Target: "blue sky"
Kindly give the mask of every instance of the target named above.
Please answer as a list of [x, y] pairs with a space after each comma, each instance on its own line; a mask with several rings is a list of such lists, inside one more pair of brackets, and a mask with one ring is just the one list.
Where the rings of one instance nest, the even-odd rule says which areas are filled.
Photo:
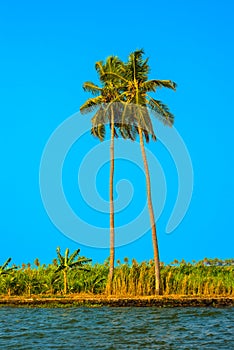
[[[72, 241], [58, 230], [51, 222], [43, 206], [39, 185], [39, 171], [42, 152], [49, 137], [62, 122], [78, 111], [81, 104], [90, 96], [82, 91], [82, 83], [87, 80], [98, 82], [93, 63], [113, 54], [125, 60], [130, 52], [142, 47], [150, 59], [151, 77], [174, 80], [178, 85], [177, 93], [160, 90], [158, 96], [168, 105], [175, 116], [175, 126], [188, 148], [194, 169], [194, 191], [190, 207], [183, 221], [171, 235], [164, 232], [176, 197], [177, 189], [176, 173], [165, 150], [159, 143], [150, 145], [150, 150], [157, 155], [164, 168], [168, 189], [166, 204], [163, 212], [158, 221], [158, 231], [161, 260], [167, 262], [177, 259], [196, 260], [215, 257], [224, 258], [233, 257], [233, 210], [234, 206], [233, 133], [234, 122], [232, 103], [233, 99], [234, 63], [233, 35], [234, 25], [232, 1], [174, 1], [122, 2], [115, 3], [90, 1], [82, 4], [76, 1], [58, 2], [41, 2], [20, 1], [10, 1], [0, 4], [0, 114], [1, 118], [0, 139], [1, 164], [0, 181], [1, 214], [0, 227], [1, 240], [0, 251], [0, 264], [10, 255], [16, 264], [31, 262], [37, 257], [43, 262], [48, 263], [55, 257], [55, 247], [75, 249], [79, 245], [82, 254], [101, 262], [108, 257], [108, 249], [91, 248]], [[64, 187], [67, 197], [76, 212], [76, 196], [80, 196], [76, 183], [79, 149], [78, 143], [71, 149], [64, 167], [65, 181]], [[151, 236], [149, 231], [135, 242], [116, 249], [116, 258], [122, 259], [126, 256], [140, 261], [152, 258]], [[133, 184], [139, 179], [140, 188], [144, 188], [143, 175], [138, 173], [134, 166], [128, 170], [123, 160], [116, 164], [116, 180], [124, 178], [127, 171]], [[108, 200], [108, 165], [102, 168], [103, 173], [97, 183], [103, 197]], [[137, 191], [134, 206], [127, 215], [134, 217], [134, 211], [144, 199], [144, 190]], [[108, 222], [108, 216], [95, 212], [96, 225]], [[99, 144], [90, 136], [84, 140], [84, 150]], [[81, 216], [90, 217], [87, 208], [82, 208]]]

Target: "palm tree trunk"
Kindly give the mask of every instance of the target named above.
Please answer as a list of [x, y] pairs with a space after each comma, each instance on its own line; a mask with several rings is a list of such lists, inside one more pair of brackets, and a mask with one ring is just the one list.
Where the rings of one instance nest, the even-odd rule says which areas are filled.
[[111, 121], [111, 134], [110, 155], [110, 181], [109, 185], [110, 207], [110, 264], [109, 268], [108, 287], [108, 293], [112, 295], [112, 285], [114, 273], [114, 259], [115, 255], [114, 246], [114, 241], [115, 236], [114, 229], [114, 212], [113, 193], [113, 189], [114, 169], [114, 113], [112, 110]]
[[154, 214], [152, 201], [151, 194], [151, 187], [149, 170], [144, 145], [143, 135], [140, 127], [138, 128], [140, 139], [140, 143], [142, 155], [143, 160], [144, 164], [146, 180], [147, 196], [148, 202], [148, 206], [150, 218], [152, 234], [153, 252], [154, 253], [155, 275], [155, 294], [160, 296], [161, 292], [160, 279], [160, 266], [159, 253], [157, 237], [156, 226]]
[[68, 284], [67, 279], [67, 272], [66, 267], [63, 271], [64, 279], [64, 293], [66, 296], [67, 292], [67, 288]]

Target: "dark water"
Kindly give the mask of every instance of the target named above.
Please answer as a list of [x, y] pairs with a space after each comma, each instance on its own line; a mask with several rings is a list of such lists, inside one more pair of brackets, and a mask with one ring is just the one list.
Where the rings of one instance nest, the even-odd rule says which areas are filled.
[[11, 308], [5, 307], [0, 309], [0, 349], [32, 350], [37, 349], [105, 349], [115, 350], [126, 349], [201, 349], [225, 349], [230, 350], [234, 349], [234, 308], [215, 309], [211, 308], [109, 308], [105, 307], [99, 308], [43, 308]]

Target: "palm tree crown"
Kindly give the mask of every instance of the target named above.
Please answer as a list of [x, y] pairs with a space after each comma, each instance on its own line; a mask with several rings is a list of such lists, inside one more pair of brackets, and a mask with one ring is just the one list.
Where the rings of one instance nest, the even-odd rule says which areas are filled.
[[[83, 84], [83, 88], [85, 92], [90, 92], [94, 97], [88, 99], [80, 108], [81, 114], [86, 114], [95, 111], [95, 113], [92, 119], [92, 125], [91, 134], [96, 137], [97, 137], [102, 141], [104, 140], [106, 131], [105, 126], [107, 123], [112, 124], [111, 120], [111, 116], [113, 111], [113, 107], [117, 101], [120, 101], [121, 91], [121, 84], [116, 77], [122, 64], [122, 62], [115, 56], [111, 56], [107, 58], [106, 62], [100, 61], [95, 64], [95, 68], [98, 74], [99, 79], [101, 83], [101, 88], [92, 82], [88, 81]], [[111, 72], [112, 76], [108, 80], [102, 78]], [[112, 125], [114, 126], [114, 133], [117, 138], [116, 125]], [[117, 117], [116, 110], [113, 116]]]
[[156, 139], [149, 112], [162, 121], [165, 125], [172, 126], [174, 122], [174, 117], [165, 104], [149, 95], [150, 92], [155, 92], [159, 88], [165, 87], [171, 89], [176, 90], [176, 85], [173, 81], [169, 80], [148, 79], [150, 68], [148, 63], [148, 59], [143, 59], [144, 51], [142, 50], [137, 50], [129, 55], [127, 63], [124, 63], [118, 60], [118, 69], [114, 72], [106, 70], [102, 71], [101, 80], [108, 82], [109, 80], [114, 78], [118, 83], [118, 87], [119, 97], [118, 102], [123, 105], [122, 110], [121, 119], [122, 131], [125, 124], [125, 130], [131, 128], [131, 134], [133, 139], [135, 139], [139, 126], [143, 132], [146, 142], [150, 141], [148, 140], [150, 135], [154, 141]]

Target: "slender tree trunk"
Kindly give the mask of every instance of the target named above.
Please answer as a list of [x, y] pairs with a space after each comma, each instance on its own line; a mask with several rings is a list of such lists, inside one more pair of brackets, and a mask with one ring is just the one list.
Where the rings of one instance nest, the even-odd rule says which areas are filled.
[[149, 214], [150, 218], [152, 234], [153, 251], [154, 255], [155, 273], [155, 294], [160, 296], [161, 292], [160, 279], [160, 266], [159, 253], [157, 237], [156, 226], [153, 208], [151, 194], [151, 187], [149, 170], [144, 145], [144, 143], [142, 131], [139, 126], [138, 130], [140, 138], [140, 143], [143, 160], [144, 164], [146, 180], [147, 195], [148, 203]]
[[111, 134], [110, 155], [110, 181], [109, 185], [110, 207], [110, 264], [109, 269], [108, 284], [108, 288], [107, 292], [112, 295], [113, 288], [112, 288], [114, 272], [114, 261], [115, 255], [114, 246], [115, 242], [114, 221], [114, 211], [113, 194], [113, 190], [114, 168], [114, 113], [112, 110], [111, 121]]
[[67, 288], [68, 284], [67, 279], [67, 272], [66, 267], [63, 271], [64, 279], [64, 293], [66, 296], [67, 292]]

